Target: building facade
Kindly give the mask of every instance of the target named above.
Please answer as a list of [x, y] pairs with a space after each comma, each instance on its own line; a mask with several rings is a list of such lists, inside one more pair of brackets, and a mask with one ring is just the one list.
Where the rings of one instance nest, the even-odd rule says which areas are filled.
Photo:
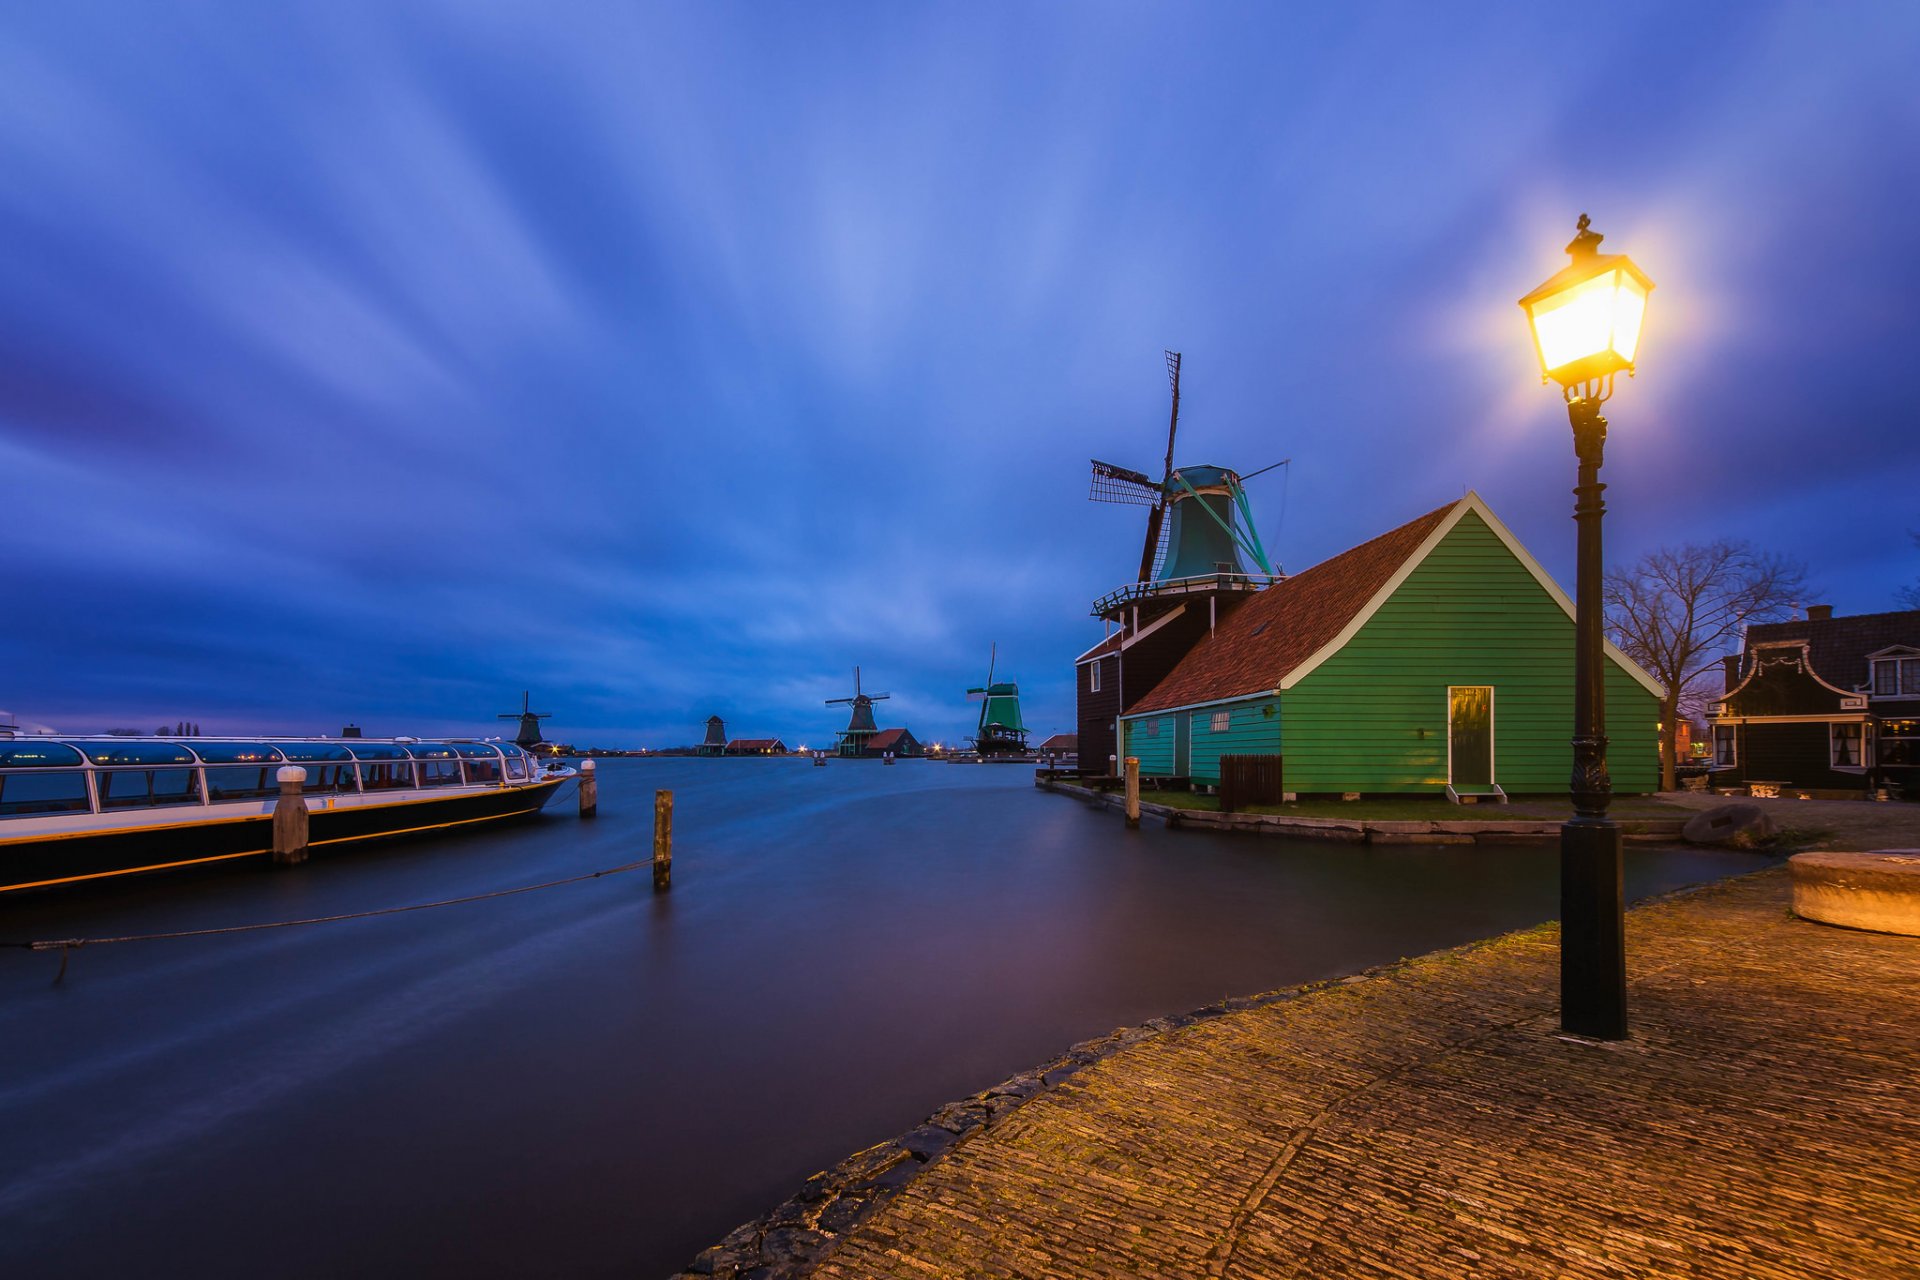
[[1714, 786], [1783, 787], [1814, 793], [1860, 795], [1885, 790], [1920, 799], [1920, 610], [1834, 617], [1829, 606], [1813, 606], [1805, 619], [1749, 627], [1741, 655], [1726, 662], [1726, 692], [1710, 708]]
[[[1572, 602], [1475, 494], [1470, 495], [1251, 595], [1200, 633], [1152, 688], [1119, 712], [1122, 751], [1140, 759], [1142, 774], [1217, 786], [1223, 754], [1282, 755], [1286, 790], [1298, 794], [1436, 794], [1457, 798], [1566, 792], [1571, 771], [1574, 635]], [[1658, 783], [1658, 683], [1609, 644], [1604, 674], [1612, 782], [1617, 793], [1650, 793]]]

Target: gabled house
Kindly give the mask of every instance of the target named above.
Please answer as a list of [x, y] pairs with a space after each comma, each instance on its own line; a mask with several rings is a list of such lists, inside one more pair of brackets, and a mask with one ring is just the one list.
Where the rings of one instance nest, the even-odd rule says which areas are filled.
[[734, 739], [726, 742], [723, 753], [728, 756], [760, 756], [789, 754], [788, 749], [782, 740], [774, 739]]
[[[1140, 758], [1142, 774], [1218, 784], [1224, 754], [1281, 754], [1288, 792], [1445, 794], [1454, 797], [1566, 792], [1572, 768], [1573, 603], [1475, 494], [1470, 495], [1251, 595], [1201, 633], [1170, 671], [1118, 718], [1125, 754]], [[1657, 787], [1658, 683], [1609, 644], [1604, 674], [1614, 791], [1648, 793]]]
[[1710, 708], [1715, 786], [1777, 784], [1805, 790], [1860, 795], [1884, 786], [1920, 796], [1920, 610], [1834, 617], [1830, 606], [1812, 606], [1805, 619], [1749, 627], [1740, 657], [1726, 660], [1726, 692]]
[[907, 728], [890, 728], [880, 730], [866, 740], [864, 755], [875, 756], [891, 753], [898, 758], [920, 757], [923, 753], [923, 747]]

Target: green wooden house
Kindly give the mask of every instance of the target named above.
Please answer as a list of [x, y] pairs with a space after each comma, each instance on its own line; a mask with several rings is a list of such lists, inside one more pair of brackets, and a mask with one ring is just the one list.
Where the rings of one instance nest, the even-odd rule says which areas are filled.
[[[1445, 794], [1453, 797], [1566, 792], [1571, 766], [1574, 625], [1572, 603], [1477, 495], [1471, 494], [1261, 591], [1196, 643], [1164, 679], [1120, 717], [1125, 753], [1139, 758], [1143, 775], [1218, 784], [1224, 754], [1281, 754], [1287, 791], [1298, 793]], [[1612, 781], [1616, 792], [1643, 793], [1656, 789], [1659, 684], [1610, 644], [1605, 678]]]

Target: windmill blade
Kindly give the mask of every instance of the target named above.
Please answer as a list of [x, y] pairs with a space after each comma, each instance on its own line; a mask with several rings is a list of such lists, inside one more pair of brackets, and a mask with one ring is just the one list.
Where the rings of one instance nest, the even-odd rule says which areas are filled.
[[990, 652], [990, 662], [989, 675], [987, 683], [989, 689], [993, 682], [993, 677], [997, 663], [997, 642], [993, 642]]
[[826, 700], [825, 705], [830, 705], [851, 704], [857, 700], [851, 697]]
[[875, 701], [890, 699], [890, 694], [886, 693], [865, 695], [868, 701]]
[[1180, 392], [1181, 353], [1169, 350], [1164, 352], [1171, 386], [1172, 401], [1169, 430], [1163, 477], [1163, 483], [1172, 476], [1176, 434], [1179, 416]]
[[1143, 473], [1095, 459], [1091, 461], [1092, 473], [1089, 497], [1091, 501], [1128, 505], [1150, 506], [1161, 500], [1161, 488]]

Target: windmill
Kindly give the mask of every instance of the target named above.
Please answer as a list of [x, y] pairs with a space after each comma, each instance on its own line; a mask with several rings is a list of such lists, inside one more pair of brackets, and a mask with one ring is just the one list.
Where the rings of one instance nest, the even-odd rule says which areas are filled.
[[530, 691], [523, 691], [523, 709], [517, 713], [500, 713], [497, 718], [505, 720], [518, 720], [519, 728], [515, 738], [515, 743], [523, 748], [530, 749], [544, 740], [539, 721], [550, 718], [550, 713], [531, 713], [530, 708]]
[[968, 689], [968, 698], [982, 702], [976, 735], [972, 740], [977, 753], [983, 757], [994, 755], [1025, 754], [1027, 730], [1022, 721], [1017, 684], [1011, 681], [996, 683], [994, 679], [997, 657], [997, 642], [990, 652], [989, 674], [985, 686]]
[[879, 731], [873, 714], [872, 703], [888, 699], [890, 694], [867, 695], [862, 689], [860, 668], [855, 666], [856, 693], [851, 697], [826, 700], [825, 705], [851, 705], [852, 710], [848, 727], [839, 734], [838, 754], [859, 756], [864, 753], [867, 741]]
[[[1243, 486], [1244, 477], [1229, 469], [1209, 465], [1175, 468], [1174, 461], [1180, 406], [1181, 353], [1166, 351], [1165, 358], [1171, 389], [1171, 409], [1166, 451], [1161, 478], [1093, 459], [1090, 501], [1149, 507], [1136, 584], [1109, 594], [1094, 606], [1096, 616], [1112, 616], [1119, 607], [1150, 596], [1207, 591], [1256, 589], [1279, 575], [1260, 542]], [[1255, 476], [1287, 463], [1283, 461], [1250, 474]], [[1259, 569], [1257, 577], [1245, 567], [1249, 561]]]

